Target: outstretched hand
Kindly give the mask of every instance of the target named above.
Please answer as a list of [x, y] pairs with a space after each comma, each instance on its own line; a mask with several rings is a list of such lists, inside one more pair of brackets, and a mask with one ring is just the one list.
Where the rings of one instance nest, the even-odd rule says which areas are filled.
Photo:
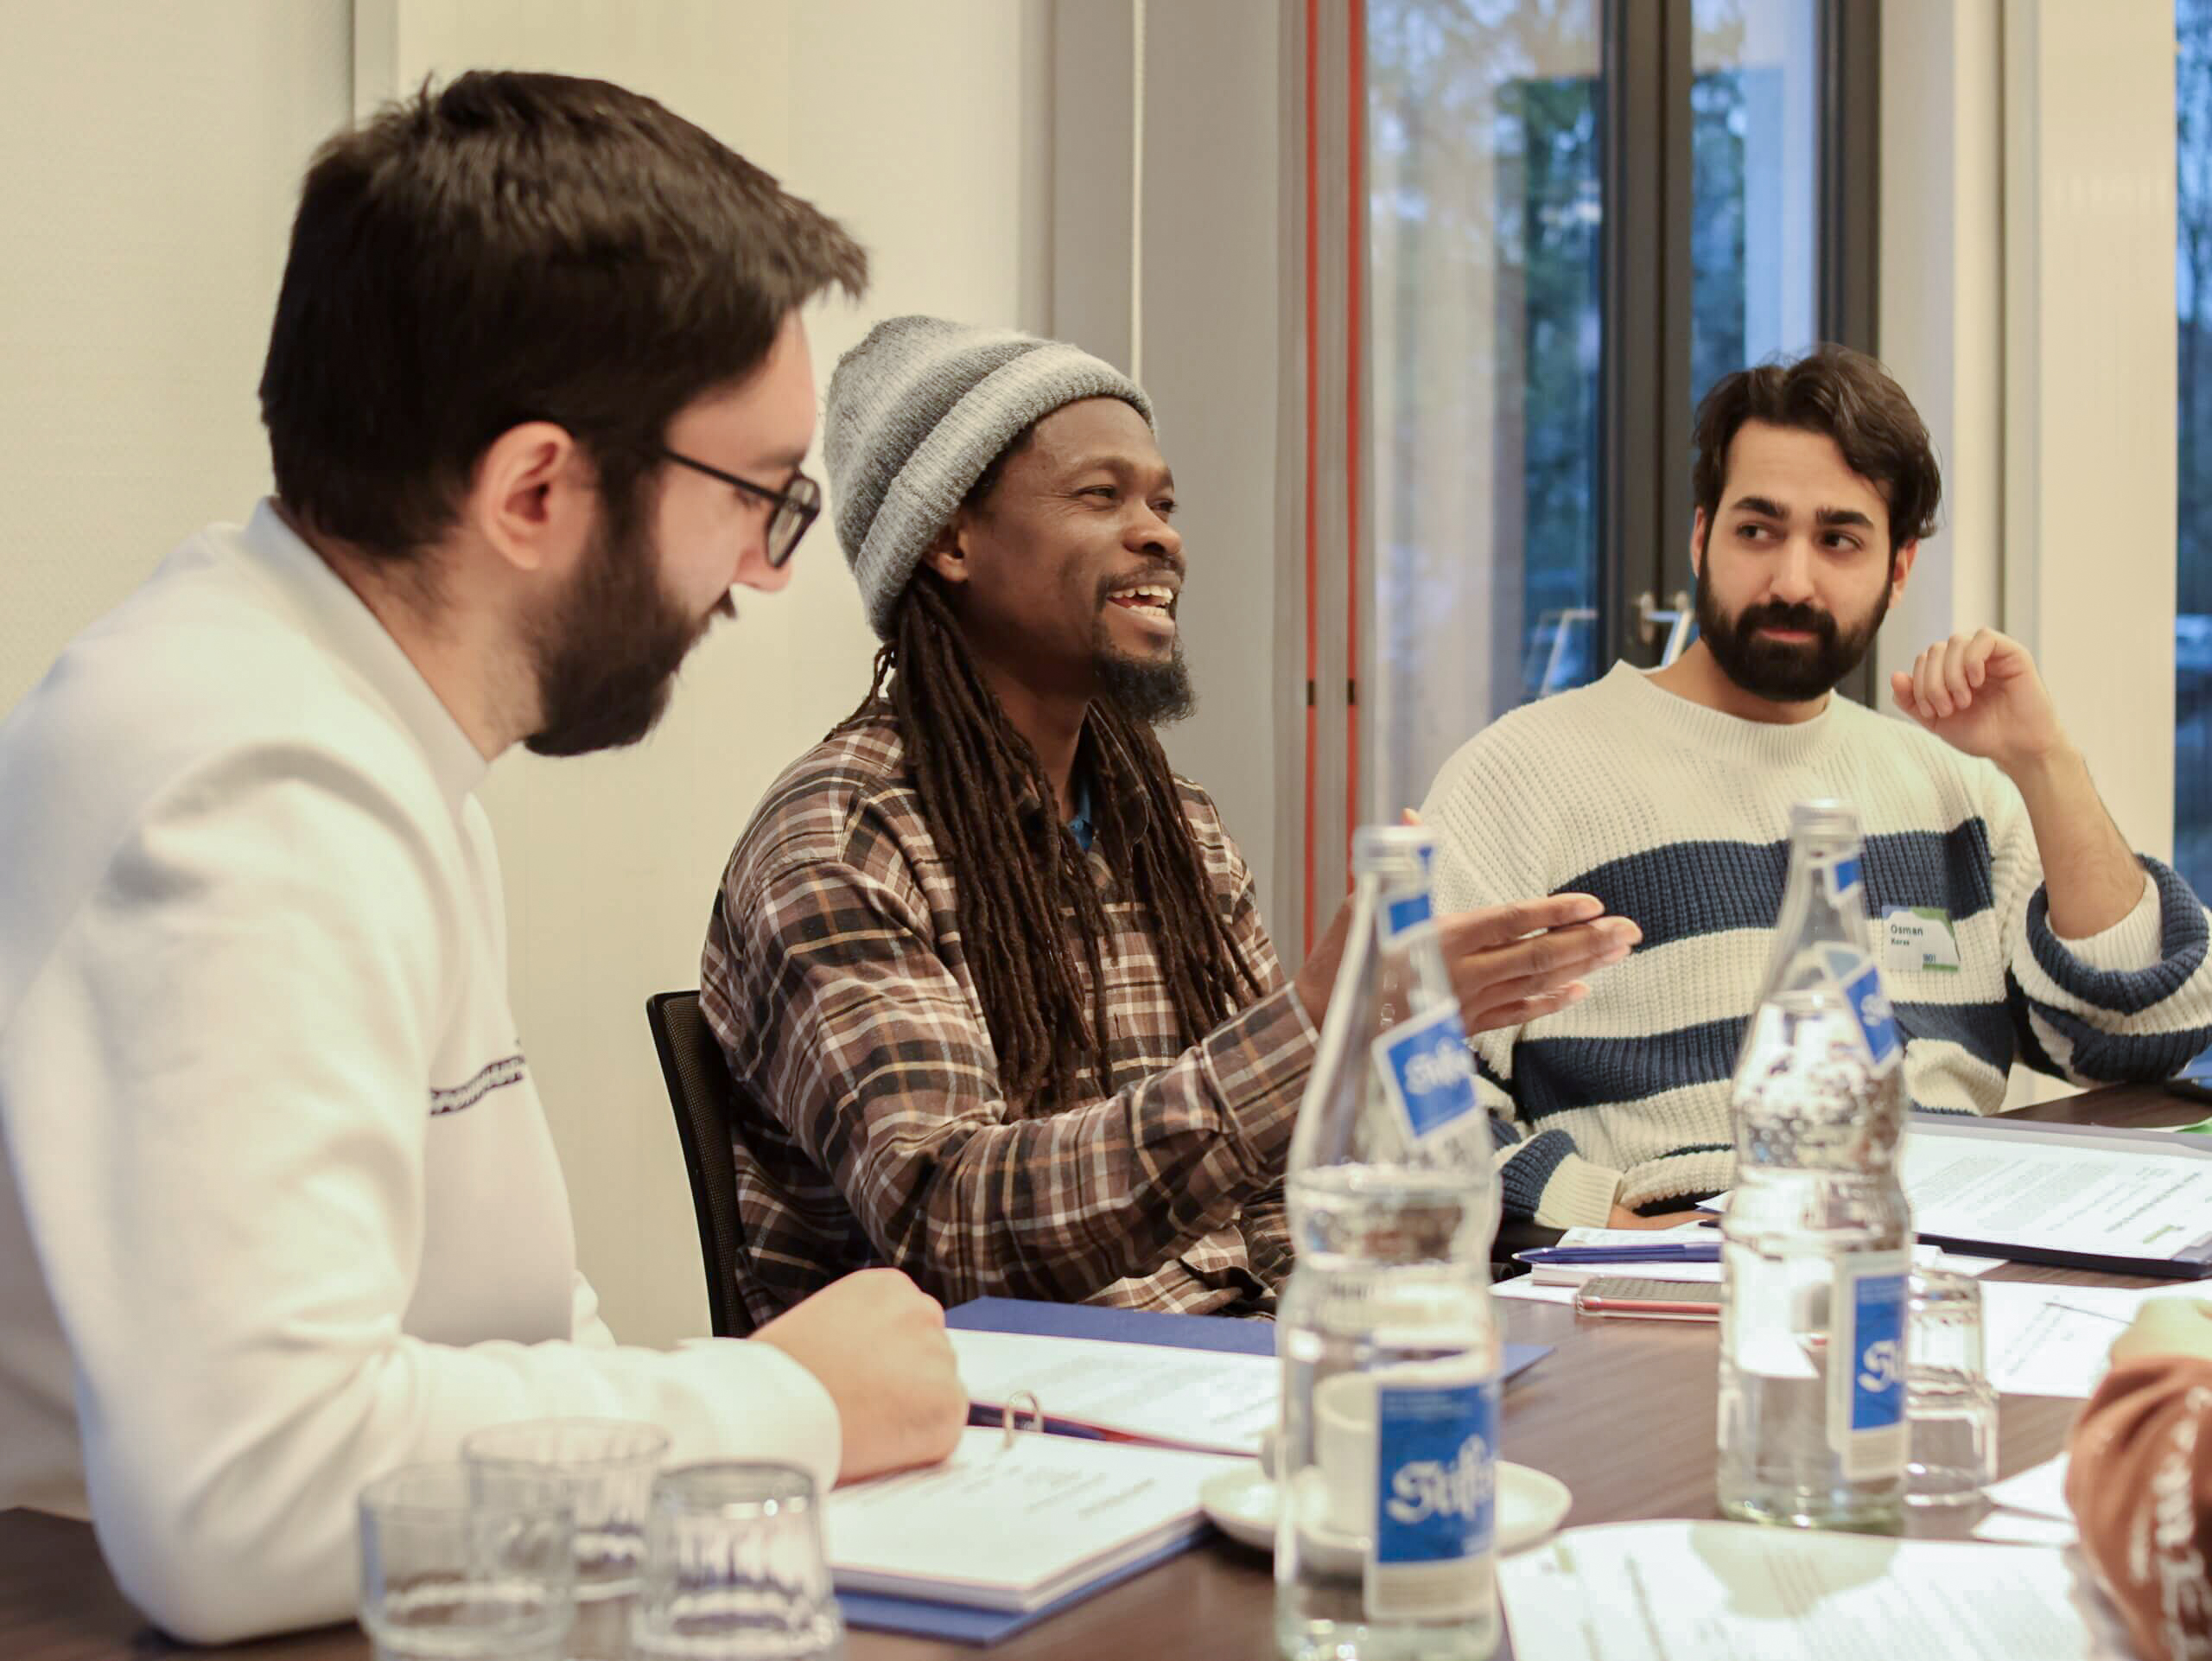
[[[1436, 920], [1440, 945], [1469, 1034], [1520, 1025], [1569, 1007], [1588, 994], [1583, 977], [1624, 958], [1643, 937], [1637, 926], [1625, 918], [1605, 916], [1602, 903], [1588, 894], [1567, 894], [1446, 914]], [[1341, 958], [1352, 909], [1348, 901], [1294, 980], [1300, 997], [1317, 1026], [1324, 1015]]]

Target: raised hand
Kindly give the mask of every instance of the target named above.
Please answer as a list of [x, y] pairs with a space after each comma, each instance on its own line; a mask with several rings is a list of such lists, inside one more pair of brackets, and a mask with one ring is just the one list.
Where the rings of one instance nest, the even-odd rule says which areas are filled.
[[1891, 686], [1898, 708], [1921, 725], [1965, 754], [1990, 760], [2007, 773], [2046, 759], [2063, 748], [2066, 741], [2050, 697], [2028, 651], [2017, 641], [1990, 629], [1955, 634], [1922, 651], [1910, 671], [1893, 673]]

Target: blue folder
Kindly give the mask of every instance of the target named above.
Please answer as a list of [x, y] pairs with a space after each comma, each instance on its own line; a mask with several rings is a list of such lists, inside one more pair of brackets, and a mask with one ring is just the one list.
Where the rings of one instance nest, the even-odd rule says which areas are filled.
[[[1248, 1354], [1274, 1354], [1277, 1327], [1272, 1321], [1172, 1314], [985, 1296], [948, 1309], [945, 1322], [952, 1328], [1168, 1346]], [[1506, 1343], [1503, 1349], [1502, 1378], [1510, 1381], [1550, 1352], [1550, 1346]], [[994, 1410], [981, 1410], [993, 1416], [971, 1420], [982, 1425], [999, 1422]]]
[[[1001, 1298], [982, 1298], [949, 1309], [946, 1324], [957, 1329], [1001, 1332], [1255, 1354], [1274, 1353], [1275, 1327], [1268, 1321], [1147, 1312]], [[883, 1594], [840, 1593], [838, 1599], [847, 1625], [858, 1628], [908, 1633], [976, 1645], [991, 1645], [1177, 1555], [1213, 1531], [1202, 1518], [1189, 1536], [1033, 1611], [1006, 1612]], [[1503, 1376], [1510, 1380], [1548, 1353], [1548, 1346], [1506, 1344], [1503, 1359]], [[971, 1422], [984, 1425], [1000, 1422], [995, 1409], [972, 1410]], [[1062, 1429], [1048, 1418], [1047, 1429]]]

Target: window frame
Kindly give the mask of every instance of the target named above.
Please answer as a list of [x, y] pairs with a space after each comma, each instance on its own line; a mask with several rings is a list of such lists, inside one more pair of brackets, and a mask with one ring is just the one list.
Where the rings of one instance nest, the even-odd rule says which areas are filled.
[[[1667, 630], [1644, 627], [1644, 606], [1668, 612], [1694, 591], [1689, 544], [1694, 416], [1691, 389], [1694, 272], [1691, 258], [1693, 0], [1604, 0], [1601, 137], [1604, 205], [1601, 296], [1599, 608], [1605, 668], [1618, 661], [1656, 666]], [[1878, 333], [1880, 7], [1859, 0], [1818, 0], [1817, 315], [1821, 339], [1873, 353]], [[1839, 689], [1863, 703], [1874, 700], [1872, 653]]]

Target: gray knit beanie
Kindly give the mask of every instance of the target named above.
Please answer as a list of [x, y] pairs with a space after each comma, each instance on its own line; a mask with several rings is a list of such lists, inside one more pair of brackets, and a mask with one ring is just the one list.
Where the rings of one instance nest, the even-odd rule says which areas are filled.
[[1143, 391], [1109, 365], [1073, 347], [1010, 330], [978, 328], [921, 315], [886, 320], [841, 359], [831, 378], [825, 404], [824, 449], [838, 536], [861, 588], [869, 620], [880, 637], [889, 638], [895, 608], [922, 557], [988, 466], [1028, 426], [1066, 404], [1098, 396], [1122, 398], [1153, 423], [1152, 407]]

